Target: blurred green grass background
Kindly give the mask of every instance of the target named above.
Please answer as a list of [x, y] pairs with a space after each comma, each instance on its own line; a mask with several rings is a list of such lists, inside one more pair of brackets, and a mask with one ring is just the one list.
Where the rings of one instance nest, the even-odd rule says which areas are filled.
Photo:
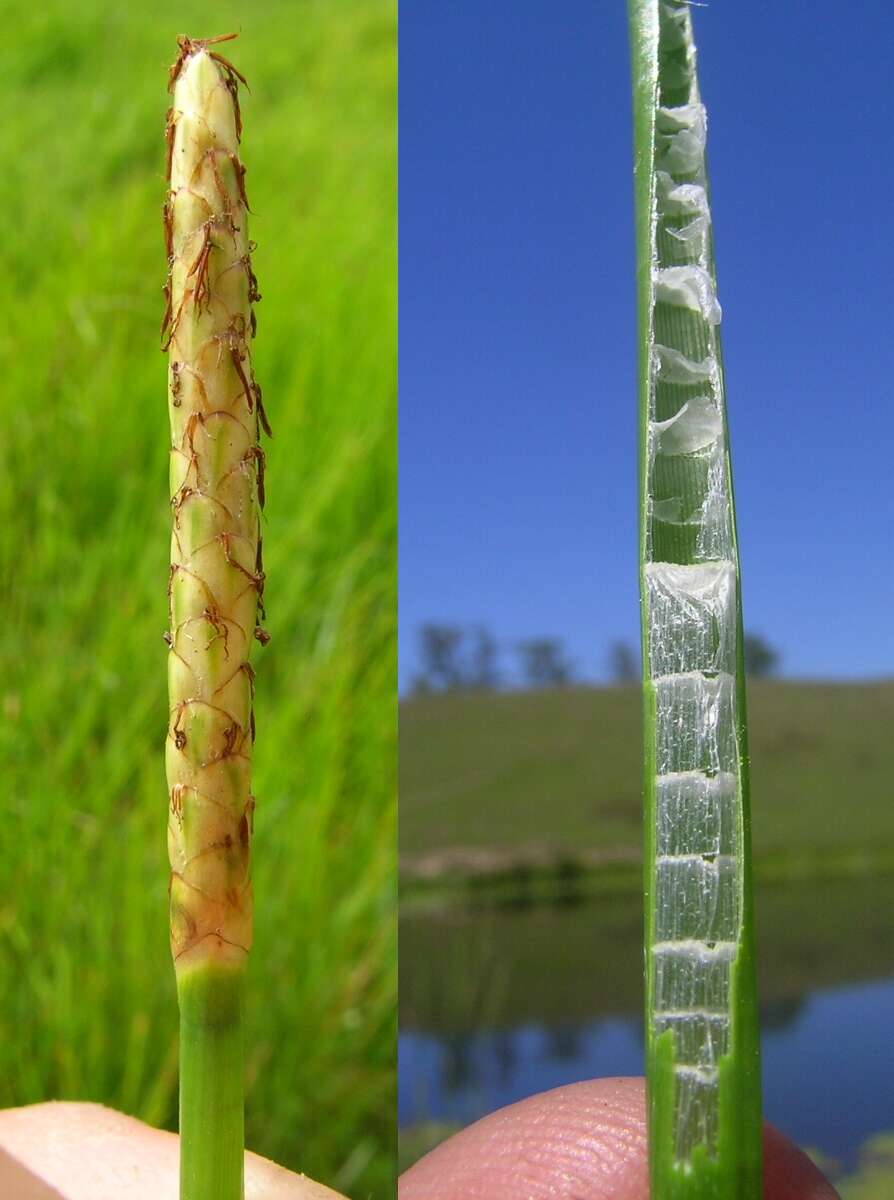
[[6, 306], [0, 334], [3, 393], [0, 427], [0, 566], [4, 617], [0, 630], [0, 1106], [64, 1097], [101, 1101], [171, 1129], [176, 1123], [177, 1013], [167, 938], [166, 792], [162, 754], [166, 720], [165, 645], [168, 544], [166, 375], [157, 332], [162, 312], [165, 87], [177, 35], [242, 34], [225, 50], [248, 79], [243, 150], [261, 290], [255, 363], [271, 422], [264, 538], [270, 646], [256, 653], [256, 939], [250, 974], [247, 1039], [247, 1145], [358, 1197], [392, 1196], [396, 1130], [396, 648], [396, 6], [392, 0], [267, 0], [255, 5], [162, 2], [149, 6], [7, 0], [0, 72]]

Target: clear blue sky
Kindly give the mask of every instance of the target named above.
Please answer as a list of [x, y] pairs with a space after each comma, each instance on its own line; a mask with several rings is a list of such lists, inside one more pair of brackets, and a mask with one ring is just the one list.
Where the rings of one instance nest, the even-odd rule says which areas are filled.
[[[629, 59], [624, 0], [405, 0], [400, 9], [400, 616], [402, 684], [414, 673], [418, 626], [425, 621], [486, 625], [505, 644], [536, 634], [561, 637], [586, 678], [604, 677], [607, 644], [614, 638], [638, 639], [634, 254]], [[890, 9], [877, 0], [858, 5], [714, 2], [694, 12], [702, 91], [708, 110], [713, 209], [742, 560], [746, 627], [764, 634], [784, 652], [784, 672], [792, 676], [869, 677], [894, 673], [894, 556], [891, 437], [894, 366]]]

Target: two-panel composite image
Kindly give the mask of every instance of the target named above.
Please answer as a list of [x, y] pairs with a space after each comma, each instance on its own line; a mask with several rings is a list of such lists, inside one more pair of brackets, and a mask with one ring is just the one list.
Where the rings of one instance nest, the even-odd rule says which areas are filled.
[[894, 825], [891, 498], [888, 444], [894, 158], [883, 8], [682, 0], [161, 0], [155, 5], [4, 0], [0, 73], [5, 317], [0, 366], [0, 1200], [894, 1200]]

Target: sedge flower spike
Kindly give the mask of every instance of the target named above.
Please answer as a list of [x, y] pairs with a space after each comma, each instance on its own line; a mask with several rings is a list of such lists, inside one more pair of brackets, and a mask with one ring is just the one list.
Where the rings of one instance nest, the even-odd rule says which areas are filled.
[[255, 329], [253, 306], [261, 297], [251, 263], [244, 170], [239, 155], [241, 128], [238, 88], [243, 76], [214, 47], [229, 37], [201, 41], [183, 37], [170, 79], [173, 101], [167, 120], [169, 190], [163, 210], [169, 269], [162, 337], [169, 356], [168, 391], [171, 433], [170, 491], [173, 520], [169, 590], [169, 721], [166, 752], [169, 793], [170, 927], [181, 1014], [181, 1200], [237, 1200], [242, 1194], [243, 1142], [241, 988], [252, 937], [251, 835], [254, 800], [251, 791], [254, 674], [249, 660], [252, 640], [268, 640], [257, 619], [264, 614], [260, 510], [264, 502], [264, 453], [259, 444], [260, 428], [269, 431], [249, 352]]

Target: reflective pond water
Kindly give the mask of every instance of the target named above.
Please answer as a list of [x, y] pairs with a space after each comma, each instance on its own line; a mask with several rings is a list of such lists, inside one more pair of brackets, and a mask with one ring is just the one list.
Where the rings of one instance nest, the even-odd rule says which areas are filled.
[[[459, 1125], [538, 1091], [594, 1076], [642, 1074], [640, 906], [636, 897], [613, 897], [582, 905], [458, 914], [420, 913], [404, 916], [401, 926], [401, 1033], [399, 1047], [400, 1125], [432, 1120]], [[889, 1033], [894, 1013], [894, 880], [885, 878], [809, 885], [799, 882], [762, 889], [759, 900], [758, 938], [761, 960], [764, 1102], [765, 1115], [803, 1146], [817, 1148], [849, 1170], [867, 1136], [894, 1128], [894, 1088]]]

